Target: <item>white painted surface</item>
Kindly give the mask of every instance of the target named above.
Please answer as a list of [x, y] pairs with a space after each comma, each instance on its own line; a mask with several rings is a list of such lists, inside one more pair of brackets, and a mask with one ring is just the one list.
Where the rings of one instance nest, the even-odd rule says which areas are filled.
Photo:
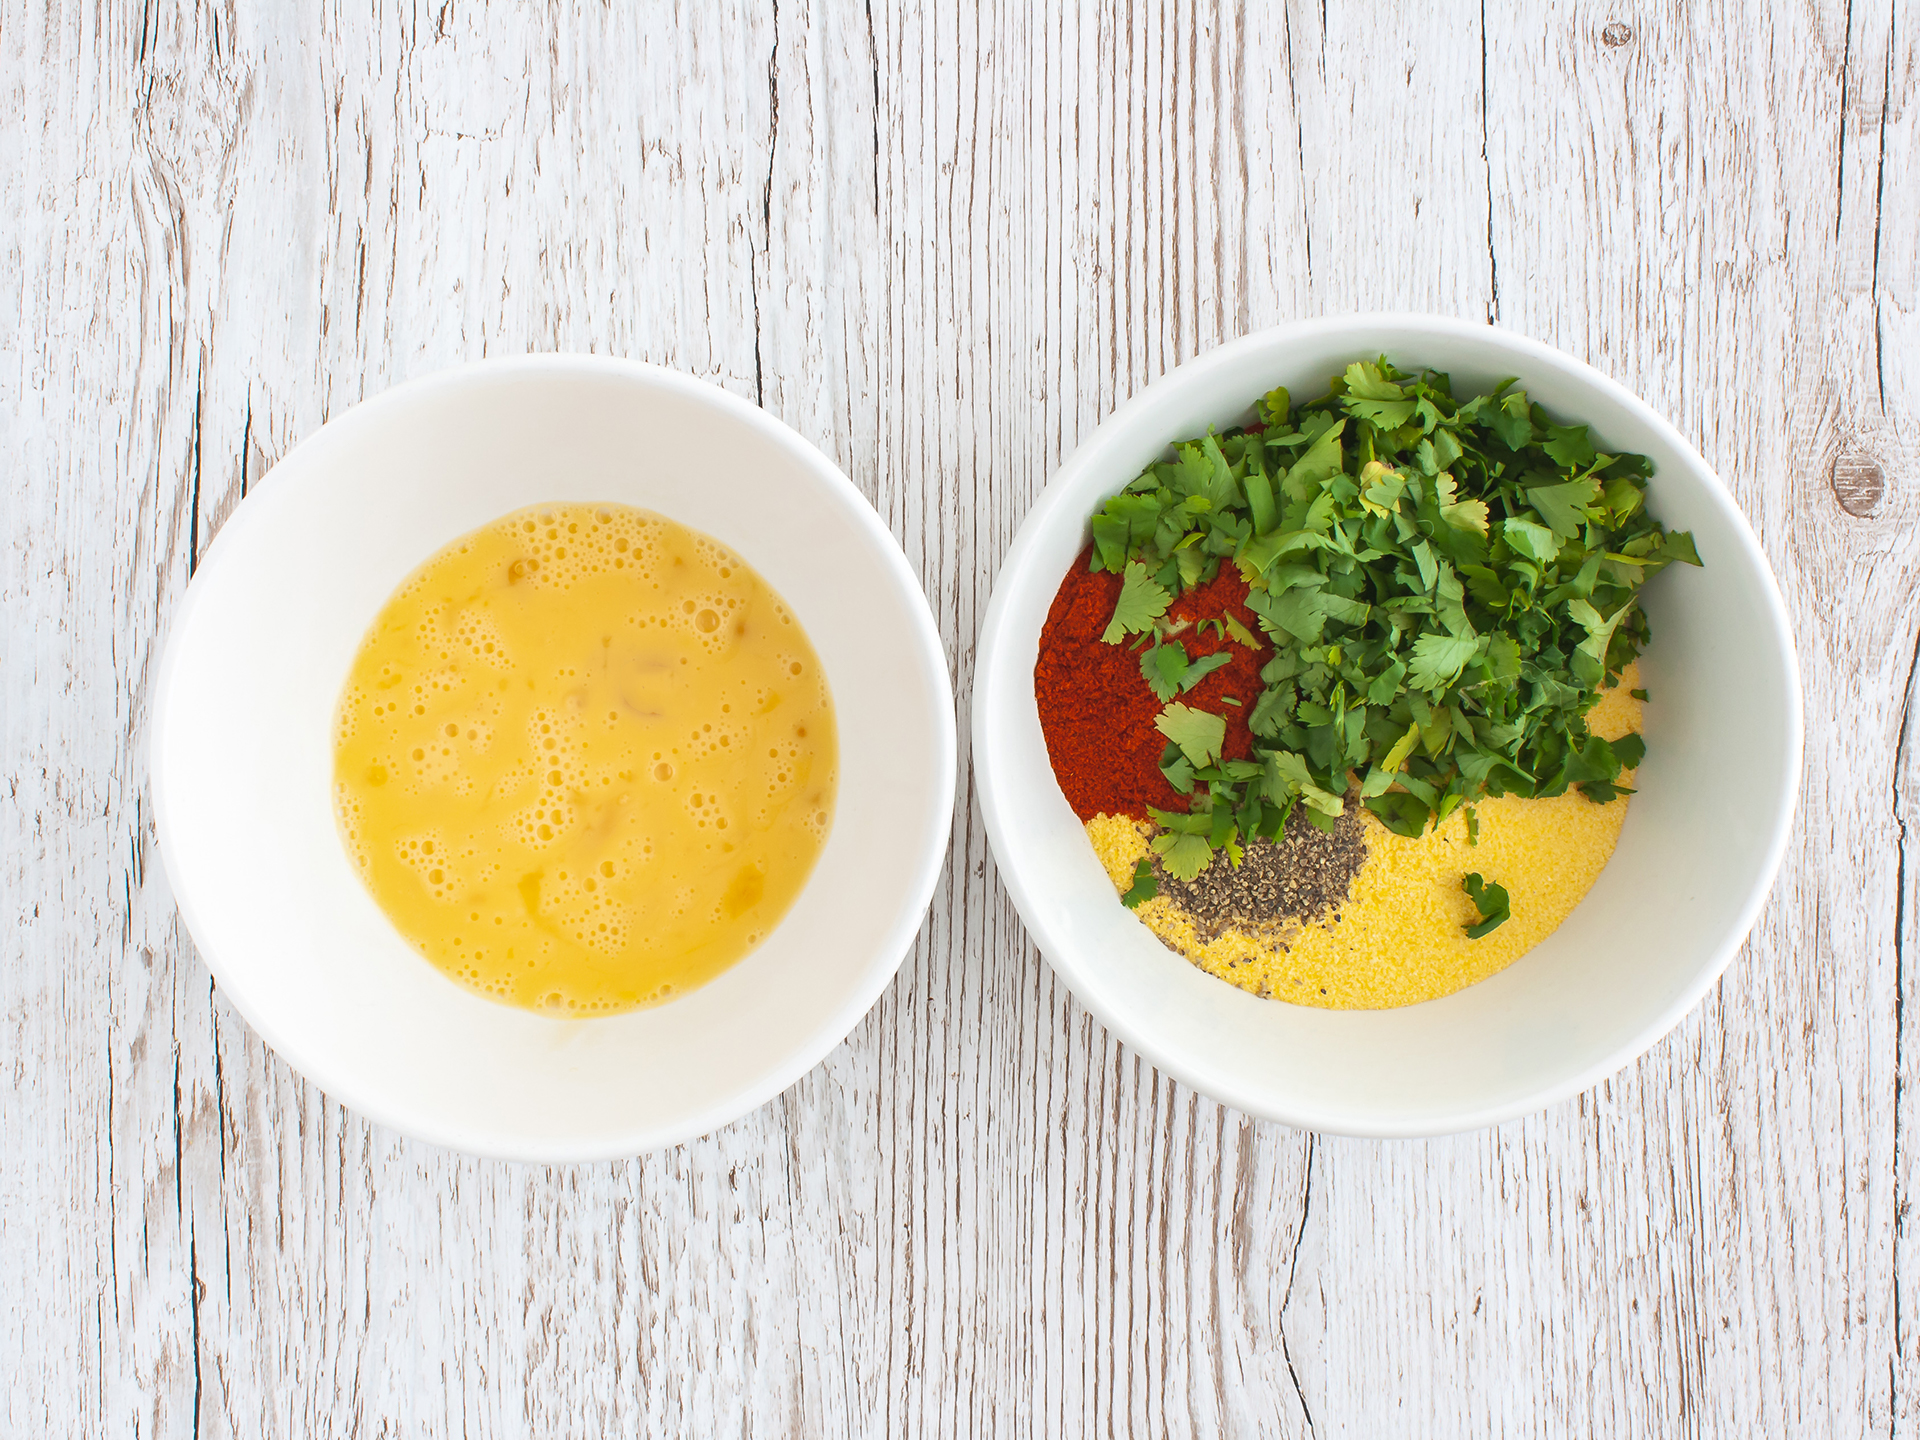
[[[1920, 1011], [1919, 720], [1910, 707], [1920, 597], [1920, 14], [1903, 1], [1402, 5], [765, 4], [44, 6], [0, 0], [0, 764], [0, 879], [9, 922], [0, 975], [0, 1432], [79, 1435], [1042, 1434], [1910, 1434], [1920, 1430], [1920, 1230], [1912, 1222]], [[356, 397], [476, 355], [584, 348], [673, 364], [760, 399], [846, 467], [908, 549], [967, 690], [979, 611], [1015, 525], [1062, 454], [1120, 399], [1203, 345], [1287, 317], [1387, 306], [1489, 318], [1577, 354], [1661, 406], [1729, 483], [1771, 556], [1797, 623], [1810, 718], [1801, 828], [1754, 939], [1707, 1002], [1631, 1072], [1547, 1113], [1444, 1142], [1318, 1141], [1204, 1102], [1114, 1045], [1037, 962], [1005, 901], [970, 804], [916, 954], [849, 1042], [785, 1096], [736, 1126], [659, 1158], [549, 1170], [458, 1159], [374, 1128], [294, 1078], [228, 1009], [186, 941], [155, 866], [142, 763], [152, 665], [198, 550], [293, 442]]]

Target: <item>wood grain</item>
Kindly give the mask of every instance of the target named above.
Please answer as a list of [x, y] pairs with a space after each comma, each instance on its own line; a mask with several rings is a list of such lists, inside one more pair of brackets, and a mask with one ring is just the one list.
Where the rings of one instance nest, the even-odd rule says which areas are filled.
[[[0, 0], [0, 613], [0, 883], [10, 919], [0, 958], [0, 1433], [108, 1435], [1920, 1435], [1920, 1234], [1911, 1218], [1920, 1135], [1920, 680], [1920, 15], [1896, 0], [1230, 6], [1187, 0], [914, 7], [861, 1], [314, 7], [269, 0], [135, 7]], [[1218, 340], [1291, 317], [1382, 306], [1490, 319], [1583, 356], [1660, 406], [1719, 470], [1760, 534], [1794, 613], [1808, 698], [1807, 783], [1787, 869], [1746, 951], [1706, 1003], [1638, 1065], [1570, 1103], [1484, 1133], [1407, 1145], [1322, 1138], [1247, 1119], [1159, 1076], [1089, 1019], [1037, 958], [1000, 886], [969, 794], [956, 814], [951, 865], [896, 985], [829, 1060], [769, 1107], [698, 1143], [617, 1165], [489, 1165], [405, 1141], [344, 1111], [290, 1072], [225, 1005], [179, 923], [153, 853], [143, 757], [149, 680], [189, 574], [245, 493], [327, 416], [402, 379], [487, 354], [590, 349], [674, 364], [758, 400], [827, 449], [873, 501], [928, 590], [964, 698], [993, 571], [1051, 471], [1115, 403]]]

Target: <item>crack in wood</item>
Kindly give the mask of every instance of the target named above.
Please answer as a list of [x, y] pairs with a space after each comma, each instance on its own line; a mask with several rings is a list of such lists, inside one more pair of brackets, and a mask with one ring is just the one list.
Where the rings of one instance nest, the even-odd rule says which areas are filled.
[[1480, 95], [1481, 149], [1485, 178], [1486, 224], [1486, 242], [1489, 264], [1489, 296], [1486, 312], [1487, 324], [1497, 324], [1499, 320], [1499, 275], [1494, 233], [1494, 199], [1492, 187], [1491, 158], [1489, 131], [1488, 41], [1485, 0], [1480, 1]]
[[1289, 1258], [1287, 1280], [1276, 1314], [1283, 1355], [1292, 1386], [1310, 1435], [1316, 1433], [1313, 1418], [1293, 1357], [1286, 1321], [1286, 1312], [1292, 1297], [1298, 1271], [1300, 1254], [1312, 1209], [1313, 1170], [1318, 1138], [1317, 1132], [1309, 1131], [1299, 1212], [1292, 1249]]
[[196, 375], [196, 383], [191, 433], [191, 477], [189, 527], [188, 573], [189, 580], [196, 571], [199, 557], [199, 540], [201, 501], [201, 460], [202, 408], [204, 396], [204, 375]]
[[864, 0], [864, 9], [870, 66], [872, 79], [872, 164], [873, 210], [876, 221], [881, 217], [880, 182], [881, 132], [880, 124], [881, 106], [880, 98], [881, 82], [880, 61], [874, 20], [872, 0]]
[[1840, 68], [1839, 123], [1837, 139], [1837, 175], [1834, 237], [1837, 242], [1840, 238], [1846, 199], [1846, 162], [1853, 31], [1853, 0], [1846, 0], [1844, 15], [1845, 35]]
[[202, 1337], [202, 1316], [203, 1288], [200, 1280], [197, 1261], [197, 1228], [189, 1221], [189, 1256], [188, 1277], [191, 1312], [192, 1392], [191, 1402], [192, 1424], [191, 1434], [197, 1438], [202, 1432], [203, 1380]]
[[1896, 835], [1895, 906], [1893, 925], [1894, 1033], [1892, 1160], [1895, 1235], [1889, 1277], [1892, 1317], [1892, 1346], [1889, 1361], [1889, 1435], [1897, 1431], [1898, 1364], [1905, 1345], [1900, 1238], [1906, 1228], [1909, 1200], [1902, 1194], [1903, 1124], [1906, 1102], [1906, 1038], [1905, 1013], [1909, 839], [1903, 785], [1915, 724], [1915, 693], [1920, 684], [1920, 631], [1918, 627], [1906, 674], [1892, 769], [1891, 813]]
[[1886, 136], [1888, 115], [1891, 105], [1898, 7], [1889, 7], [1888, 39], [1878, 132], [1878, 156], [1876, 178], [1874, 236], [1871, 289], [1875, 326], [1875, 369], [1877, 393], [1882, 417], [1886, 414], [1885, 358], [1884, 353], [1885, 322], [1882, 306], [1881, 275], [1881, 252], [1884, 227], [1884, 199], [1886, 164]]
[[[772, 199], [778, 155], [780, 98], [779, 93], [779, 0], [770, 0], [771, 32], [767, 68], [770, 113], [766, 176], [762, 196], [762, 222], [766, 263], [771, 270], [773, 242]], [[749, 283], [752, 297], [754, 340], [754, 368], [756, 403], [765, 406], [764, 335], [759, 276], [760, 265], [757, 261], [749, 266]]]
[[240, 497], [244, 500], [248, 492], [250, 460], [251, 456], [251, 429], [253, 417], [250, 392], [249, 390], [243, 424], [243, 432], [239, 452]]
[[[1313, 281], [1313, 259], [1311, 218], [1308, 197], [1308, 178], [1304, 150], [1304, 126], [1297, 86], [1291, 28], [1291, 5], [1282, 5], [1281, 10], [1288, 90], [1289, 107], [1294, 119], [1296, 154], [1301, 190], [1301, 222], [1306, 286], [1310, 295]], [[1322, 15], [1322, 50], [1324, 59], [1324, 5]]]

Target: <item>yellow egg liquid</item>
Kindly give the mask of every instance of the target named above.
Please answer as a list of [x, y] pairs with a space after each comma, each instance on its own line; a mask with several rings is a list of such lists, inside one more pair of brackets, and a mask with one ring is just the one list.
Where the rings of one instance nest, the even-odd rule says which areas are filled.
[[507, 516], [453, 543], [415, 572], [383, 608], [356, 655], [338, 713], [335, 748], [336, 809], [348, 850], [377, 903], [418, 952], [459, 982], [498, 1000], [555, 1015], [601, 1015], [659, 1003], [703, 984], [763, 941], [800, 893], [827, 837], [836, 788], [837, 740], [829, 690], [816, 655], [790, 610], [756, 573], [716, 541], [659, 516], [620, 505], [543, 505]]

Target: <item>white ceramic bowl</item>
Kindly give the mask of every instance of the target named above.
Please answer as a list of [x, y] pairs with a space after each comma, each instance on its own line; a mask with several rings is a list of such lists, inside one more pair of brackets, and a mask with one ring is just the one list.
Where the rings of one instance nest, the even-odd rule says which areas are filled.
[[[1040, 949], [1085, 1006], [1154, 1063], [1203, 1092], [1253, 1115], [1360, 1136], [1425, 1135], [1467, 1129], [1539, 1108], [1590, 1085], [1638, 1056], [1681, 1019], [1726, 967], [1757, 915], [1784, 850], [1800, 777], [1801, 701], [1789, 622], [1770, 569], [1746, 522], [1710, 469], [1667, 421], [1617, 384], [1563, 353], [1504, 331], [1437, 317], [1386, 314], [1297, 322], [1223, 345], [1159, 379], [1102, 423], [1052, 481], [1023, 524], [1000, 573], [981, 636], [974, 693], [974, 774], [998, 868]], [[1253, 401], [1276, 384], [1311, 400], [1353, 359], [1385, 354], [1401, 367], [1446, 370], [1462, 397], [1517, 375], [1535, 400], [1563, 419], [1590, 423], [1603, 449], [1645, 452], [1656, 466], [1649, 506], [1667, 526], [1693, 530], [1705, 568], [1672, 567], [1644, 595], [1654, 637], [1640, 664], [1652, 698], [1644, 716], [1648, 752], [1616, 852], [1587, 898], [1545, 943], [1489, 980], [1438, 1000], [1391, 1011], [1333, 1012], [1255, 998], [1204, 973], [1164, 946], [1121, 904], [1052, 776], [1036, 709], [1032, 677], [1041, 627], [1058, 585], [1085, 542], [1089, 514], [1177, 439], [1250, 418]]]
[[[898, 545], [851, 482], [812, 445], [760, 410], [700, 381], [651, 366], [584, 355], [491, 361], [405, 384], [336, 418], [289, 453], [229, 520], [206, 556], [181, 606], [157, 686], [150, 766], [162, 856], [183, 917], [225, 995], [286, 1060], [339, 1100], [408, 1135], [482, 1154], [553, 1161], [627, 1155], [704, 1133], [764, 1103], [807, 1071], [850, 1031], [895, 973], [926, 909], [948, 845], [957, 749], [950, 685], [931, 613]], [[491, 1002], [451, 982], [403, 942], [361, 884], [337, 836], [331, 793], [331, 722], [349, 664], [378, 609], [407, 575], [451, 540], [513, 509], [542, 502], [603, 500], [648, 508], [717, 538], [740, 553], [789, 602], [820, 655], [835, 700], [841, 745], [839, 793], [831, 832], [813, 875], [790, 913], [758, 949], [707, 985], [660, 1007], [607, 1018], [556, 1020]]]

